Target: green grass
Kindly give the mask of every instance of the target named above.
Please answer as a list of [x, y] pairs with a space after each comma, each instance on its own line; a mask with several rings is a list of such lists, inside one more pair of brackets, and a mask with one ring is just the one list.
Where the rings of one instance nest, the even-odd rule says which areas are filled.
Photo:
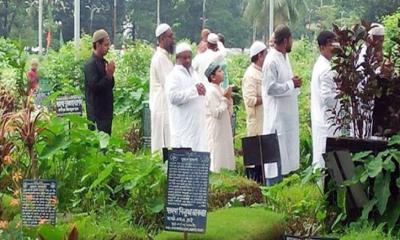
[[[208, 214], [206, 233], [204, 234], [189, 234], [188, 239], [191, 240], [259, 240], [271, 240], [280, 239], [284, 231], [284, 227], [283, 216], [260, 208], [228, 208], [226, 209], [222, 209]], [[169, 232], [164, 231], [155, 238], [157, 240], [170, 240], [183, 239], [183, 233]]]
[[356, 230], [352, 230], [348, 233], [340, 238], [340, 240], [361, 240], [390, 240], [399, 239], [397, 238], [393, 238], [389, 236], [382, 232], [382, 230], [378, 229], [373, 229], [370, 227], [364, 227], [366, 228]]

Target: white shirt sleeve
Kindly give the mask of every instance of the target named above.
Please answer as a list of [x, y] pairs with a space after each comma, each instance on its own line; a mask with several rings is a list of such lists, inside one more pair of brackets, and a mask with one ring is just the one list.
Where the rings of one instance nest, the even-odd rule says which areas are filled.
[[198, 92], [196, 86], [188, 87], [190, 88], [185, 88], [183, 89], [177, 80], [172, 78], [168, 77], [166, 90], [167, 92], [167, 96], [170, 103], [174, 105], [180, 105], [185, 104], [198, 97]]
[[320, 84], [321, 97], [322, 103], [329, 109], [333, 109], [336, 105], [337, 101], [336, 96], [336, 85], [334, 81], [334, 78], [335, 74], [333, 71], [329, 71], [320, 75], [320, 79], [321, 85]]
[[272, 63], [266, 66], [264, 73], [264, 81], [266, 81], [266, 93], [271, 96], [280, 97], [290, 96], [294, 90], [294, 84], [292, 80], [282, 83], [281, 84], [278, 80], [279, 76], [278, 75], [278, 70], [275, 62], [272, 62]]
[[213, 92], [210, 92], [207, 96], [206, 106], [207, 106], [209, 114], [213, 117], [219, 119], [223, 116], [222, 115], [225, 111], [229, 111], [229, 101], [227, 98], [218, 96], [219, 95]]

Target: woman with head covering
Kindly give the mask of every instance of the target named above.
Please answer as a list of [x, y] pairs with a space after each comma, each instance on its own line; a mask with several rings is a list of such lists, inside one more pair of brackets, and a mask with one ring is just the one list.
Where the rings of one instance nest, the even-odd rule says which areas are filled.
[[220, 172], [221, 169], [235, 170], [235, 165], [232, 130], [230, 119], [232, 112], [233, 103], [232, 98], [232, 87], [228, 87], [225, 91], [220, 87], [220, 83], [224, 80], [224, 73], [220, 65], [213, 63], [206, 70], [205, 74], [210, 84], [206, 94], [206, 118], [208, 137], [208, 146], [211, 158], [210, 170], [213, 172]]

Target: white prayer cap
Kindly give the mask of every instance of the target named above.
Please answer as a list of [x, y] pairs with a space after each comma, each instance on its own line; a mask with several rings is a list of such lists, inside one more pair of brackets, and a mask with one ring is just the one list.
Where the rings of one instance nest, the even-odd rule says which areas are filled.
[[176, 47], [176, 52], [175, 50], [176, 55], [177, 55], [183, 52], [188, 51], [192, 52], [191, 46], [187, 43], [185, 42], [181, 42], [183, 43], [179, 43]]
[[219, 39], [217, 34], [213, 33], [211, 33], [208, 35], [207, 42], [208, 42], [212, 44], [218, 44]]
[[156, 29], [155, 34], [157, 38], [165, 32], [170, 29], [172, 28], [168, 25], [169, 24], [163, 23], [159, 25]]
[[372, 23], [371, 26], [372, 27], [369, 31], [368, 34], [374, 36], [384, 36], [384, 26], [380, 24], [376, 23]]
[[266, 48], [267, 50], [267, 46], [262, 42], [260, 41], [256, 41], [251, 45], [250, 50], [250, 58], [251, 58], [256, 55], [265, 50]]

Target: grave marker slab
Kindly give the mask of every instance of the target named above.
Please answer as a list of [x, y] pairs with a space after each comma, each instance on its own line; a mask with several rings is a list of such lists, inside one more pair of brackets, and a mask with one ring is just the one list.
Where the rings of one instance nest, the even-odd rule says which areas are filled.
[[28, 227], [35, 226], [41, 223], [45, 223], [55, 225], [56, 223], [56, 215], [57, 193], [57, 186], [55, 180], [39, 180], [23, 179], [22, 200], [22, 219], [23, 225]]
[[61, 96], [63, 97], [58, 97], [56, 101], [56, 112], [58, 116], [62, 116], [70, 114], [75, 114], [82, 115], [82, 97], [78, 96]]
[[206, 228], [208, 193], [210, 158], [209, 153], [201, 152], [193, 152], [189, 150], [175, 149], [168, 152], [168, 186], [165, 223], [165, 229], [171, 231], [204, 233]]

